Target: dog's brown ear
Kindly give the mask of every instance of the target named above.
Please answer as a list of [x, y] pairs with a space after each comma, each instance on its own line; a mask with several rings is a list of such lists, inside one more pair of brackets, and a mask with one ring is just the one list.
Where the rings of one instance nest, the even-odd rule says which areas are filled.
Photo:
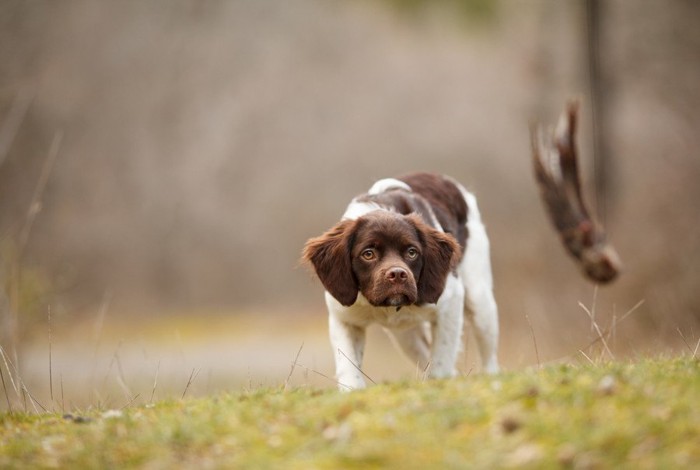
[[337, 224], [321, 236], [308, 240], [304, 248], [302, 256], [303, 260], [312, 263], [317, 274], [322, 283], [329, 293], [344, 306], [349, 306], [355, 303], [358, 293], [359, 287], [352, 270], [351, 259], [351, 250], [357, 222], [353, 220], [344, 220]]
[[418, 283], [418, 303], [436, 303], [443, 292], [448, 274], [456, 266], [461, 254], [460, 246], [451, 235], [441, 232], [427, 225], [416, 214], [407, 217], [416, 228], [420, 240], [423, 246], [423, 266]]

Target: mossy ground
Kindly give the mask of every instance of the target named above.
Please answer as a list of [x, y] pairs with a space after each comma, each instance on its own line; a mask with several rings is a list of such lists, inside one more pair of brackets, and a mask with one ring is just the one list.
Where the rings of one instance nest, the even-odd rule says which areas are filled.
[[565, 365], [507, 373], [495, 377], [475, 376], [451, 380], [385, 384], [350, 393], [303, 388], [290, 390], [270, 389], [219, 395], [205, 398], [161, 401], [152, 406], [133, 407], [118, 411], [90, 410], [66, 418], [58, 414], [33, 415], [14, 412], [0, 415], [0, 468], [190, 468], [497, 468], [501, 467], [538, 468], [692, 468], [700, 464], [700, 362], [689, 358], [665, 358], [581, 366]]

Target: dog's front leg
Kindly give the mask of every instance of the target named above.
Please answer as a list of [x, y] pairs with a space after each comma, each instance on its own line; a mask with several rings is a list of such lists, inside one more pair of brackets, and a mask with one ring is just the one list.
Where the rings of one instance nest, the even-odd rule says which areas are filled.
[[437, 305], [437, 318], [432, 323], [432, 340], [431, 363], [429, 369], [429, 377], [436, 378], [454, 377], [457, 373], [456, 367], [457, 357], [461, 347], [461, 339], [464, 319], [463, 314], [464, 288], [454, 276], [448, 276], [448, 284], [445, 289], [446, 294], [441, 297]]
[[336, 371], [336, 376], [340, 391], [348, 391], [365, 387], [365, 382], [361, 371], [365, 342], [365, 328], [349, 324], [342, 321], [335, 312], [330, 312], [329, 317], [329, 329], [330, 339], [334, 352]]

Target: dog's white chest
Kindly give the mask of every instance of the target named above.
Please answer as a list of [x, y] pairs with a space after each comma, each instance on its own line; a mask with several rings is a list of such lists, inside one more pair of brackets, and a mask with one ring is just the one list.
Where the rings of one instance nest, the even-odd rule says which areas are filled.
[[339, 304], [330, 294], [326, 293], [326, 300], [329, 310], [344, 322], [355, 326], [364, 327], [376, 323], [387, 328], [408, 328], [425, 321], [435, 321], [437, 314], [437, 308], [435, 304], [420, 306], [415, 305], [403, 307], [397, 311], [396, 307], [378, 307], [370, 305], [366, 299], [360, 294], [355, 304], [349, 307], [345, 307]]
[[462, 298], [463, 288], [457, 276], [449, 275], [446, 284], [445, 289], [437, 304], [415, 305], [402, 307], [398, 310], [394, 307], [380, 307], [372, 306], [360, 293], [355, 304], [349, 307], [343, 306], [326, 291], [326, 302], [330, 313], [335, 315], [344, 322], [355, 326], [364, 327], [374, 323], [378, 324], [386, 328], [395, 329], [409, 328], [424, 322], [434, 322], [438, 320], [440, 309], [452, 304], [455, 297]]
[[409, 328], [426, 321], [433, 322], [436, 318], [436, 314], [437, 310], [435, 305], [429, 306], [412, 306], [404, 307], [397, 311], [395, 307], [367, 307], [367, 316], [371, 317], [371, 323], [377, 323], [386, 328], [397, 329]]

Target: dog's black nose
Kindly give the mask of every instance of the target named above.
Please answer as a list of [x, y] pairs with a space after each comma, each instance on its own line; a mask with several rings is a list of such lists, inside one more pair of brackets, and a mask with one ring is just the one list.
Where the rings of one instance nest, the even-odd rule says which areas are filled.
[[405, 282], [408, 278], [408, 274], [406, 270], [402, 268], [398, 267], [394, 267], [389, 269], [386, 273], [386, 279], [393, 283], [400, 283]]

